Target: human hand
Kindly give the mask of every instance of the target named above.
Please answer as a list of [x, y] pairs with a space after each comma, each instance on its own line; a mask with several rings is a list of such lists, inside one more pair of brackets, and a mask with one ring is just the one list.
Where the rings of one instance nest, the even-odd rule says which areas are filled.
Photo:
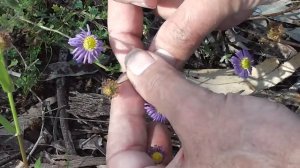
[[204, 37], [210, 32], [216, 29], [223, 29], [238, 24], [249, 16], [252, 8], [261, 3], [269, 2], [275, 0], [225, 0], [221, 1], [217, 0], [159, 0], [108, 0], [108, 26], [111, 46], [124, 71], [124, 58], [129, 51], [134, 48], [143, 48], [143, 45], [141, 41], [143, 26], [143, 13], [141, 8], [134, 5], [140, 4], [140, 6], [148, 6], [155, 9], [158, 14], [167, 20], [161, 27], [152, 42], [149, 48], [149, 51], [156, 52], [167, 58], [171, 54], [175, 59], [175, 66], [180, 67], [189, 57], [193, 51], [197, 48]]
[[[153, 53], [140, 50], [134, 50], [126, 57], [127, 75], [137, 92], [148, 102], [152, 104], [163, 114], [167, 117], [182, 143], [182, 148], [179, 152], [167, 167], [184, 167], [188, 168], [195, 167], [226, 168], [239, 167], [248, 168], [265, 167], [263, 168], [284, 167], [295, 168], [300, 166], [300, 126], [299, 117], [283, 106], [269, 101], [265, 99], [248, 96], [242, 96], [234, 94], [222, 95], [211, 92], [188, 81], [177, 71], [160, 57]], [[109, 163], [115, 165], [113, 167], [123, 166], [134, 160], [145, 160], [150, 159], [139, 149], [140, 154], [125, 155], [120, 154], [122, 152], [126, 153], [126, 148], [118, 154], [120, 157], [110, 158]], [[138, 136], [143, 133], [126, 132], [127, 136]], [[146, 167], [152, 165], [148, 161], [148, 165], [131, 165], [132, 168], [137, 167]], [[125, 125], [122, 130], [125, 132], [127, 127]], [[139, 144], [145, 144], [145, 141], [140, 141]], [[144, 121], [142, 117], [136, 120]], [[125, 160], [121, 156], [127, 157]]]
[[[144, 101], [134, 89], [129, 81], [126, 81], [119, 86], [117, 95], [112, 99], [107, 148], [107, 163], [109, 167], [115, 168], [120, 167], [125, 168], [146, 167], [154, 164], [145, 152], [150, 146], [155, 145], [163, 146], [165, 150], [166, 154], [163, 164], [167, 164], [172, 159], [172, 153], [169, 134], [167, 129], [162, 125], [146, 125], [144, 118]], [[141, 8], [133, 5], [124, 4], [108, 0], [108, 24], [110, 39], [110, 43], [113, 50], [122, 67], [122, 71], [125, 71], [124, 59], [128, 52], [135, 48], [144, 48], [141, 40], [143, 25], [143, 16]]]
[[[134, 90], [130, 83], [126, 82], [120, 86], [119, 93], [112, 101], [111, 118], [109, 132], [109, 138], [107, 148], [107, 153], [108, 165], [111, 167], [146, 167], [154, 164], [145, 154], [145, 150], [149, 144], [158, 144], [164, 146], [167, 154], [165, 164], [171, 159], [169, 145], [169, 139], [164, 128], [159, 126], [154, 129], [147, 130], [143, 117], [144, 112], [143, 105], [143, 101]], [[177, 22], [170, 19], [163, 25], [165, 28], [160, 29], [150, 48], [151, 51], [164, 50], [169, 52], [156, 52], [167, 57], [173, 55], [176, 61], [173, 65], [180, 67], [189, 55], [207, 33], [216, 28], [225, 27], [234, 23], [238, 23], [239, 19], [231, 23], [226, 21], [233, 15], [230, 12], [236, 13], [244, 11], [249, 11], [248, 6], [243, 4], [233, 11], [226, 7], [228, 5], [223, 5], [221, 10], [217, 14], [213, 11], [208, 9], [215, 9], [213, 4], [206, 6], [208, 10], [204, 10], [202, 14], [203, 18], [199, 18], [199, 25], [192, 26], [192, 28], [180, 29], [190, 23], [195, 22], [196, 17], [192, 17], [191, 11], [187, 11], [187, 14], [178, 18]], [[144, 48], [140, 39], [142, 35], [142, 12], [141, 8], [128, 4], [122, 4], [109, 0], [108, 22], [111, 46], [123, 69], [125, 72], [124, 60], [129, 51], [135, 48]], [[164, 16], [176, 20], [175, 13], [180, 14], [180, 8], [187, 9], [188, 5], [181, 7], [173, 14], [170, 9]], [[181, 154], [178, 154], [173, 163], [181, 159]], [[204, 7], [208, 1], [201, 1]], [[175, 25], [183, 19], [183, 24]], [[196, 34], [190, 33], [196, 28]], [[212, 14], [212, 18], [205, 17]], [[247, 15], [248, 12], [243, 13], [245, 14], [237, 16]], [[160, 12], [158, 7], [158, 13], [164, 15]], [[197, 30], [197, 26], [202, 28]], [[166, 38], [163, 34], [167, 34]], [[188, 36], [192, 36], [191, 40]], [[173, 15], [171, 17], [168, 13]], [[197, 7], [201, 5], [197, 4]]]

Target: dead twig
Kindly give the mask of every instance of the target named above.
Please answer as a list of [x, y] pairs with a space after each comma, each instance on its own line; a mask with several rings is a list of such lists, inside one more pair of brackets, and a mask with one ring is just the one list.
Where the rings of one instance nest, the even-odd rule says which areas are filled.
[[0, 166], [2, 166], [13, 160], [20, 158], [21, 155], [20, 152], [18, 152], [9, 156], [4, 159], [0, 160]]
[[267, 19], [269, 17], [273, 17], [281, 15], [292, 11], [300, 9], [300, 6], [298, 5], [296, 5], [294, 6], [282, 11], [274, 13], [262, 15], [250, 17], [248, 20], [254, 20]]
[[288, 45], [295, 47], [300, 47], [300, 44], [298, 43], [296, 43], [289, 41], [281, 39], [280, 39], [277, 41], [275, 41], [267, 37], [267, 36], [257, 32], [250, 30], [248, 30], [241, 28], [238, 27], [236, 28], [244, 32], [248, 33], [257, 37], [263, 38], [270, 42], [274, 42], [273, 43], [275, 42], [283, 44]]
[[[20, 159], [21, 157], [21, 153], [19, 152], [16, 153], [11, 155], [4, 159], [0, 160], [0, 167], [8, 163], [13, 160]], [[26, 152], [27, 154], [32, 148], [31, 147], [27, 149]]]
[[25, 60], [23, 56], [22, 57], [22, 53], [18, 50], [16, 46], [12, 45], [12, 46], [16, 51], [19, 55], [24, 65], [26, 71], [28, 69], [28, 65], [27, 65]]
[[[60, 108], [67, 105], [67, 101], [65, 87], [65, 78], [63, 77], [61, 77], [56, 80], [57, 94], [56, 92], [58, 107], [59, 108], [58, 112], [60, 116], [60, 124], [66, 150], [67, 154], [71, 154], [72, 155], [76, 154], [75, 148], [71, 137], [71, 133], [69, 129], [69, 127], [68, 120], [63, 119], [66, 118], [68, 118], [68, 113], [67, 113], [65, 108]], [[59, 61], [66, 61], [68, 53], [68, 51], [64, 49], [61, 49], [59, 55]]]
[[44, 114], [45, 116], [45, 111], [49, 110], [49, 109], [51, 110], [49, 103], [50, 102], [45, 101], [47, 102], [43, 102], [33, 91], [34, 94], [40, 102], [41, 104], [42, 102], [41, 113], [42, 111], [41, 119], [42, 117], [42, 122], [39, 136], [38, 140], [37, 140], [29, 154], [28, 153], [27, 160], [29, 160], [30, 156], [33, 154], [39, 143], [43, 137], [43, 133], [45, 120]]

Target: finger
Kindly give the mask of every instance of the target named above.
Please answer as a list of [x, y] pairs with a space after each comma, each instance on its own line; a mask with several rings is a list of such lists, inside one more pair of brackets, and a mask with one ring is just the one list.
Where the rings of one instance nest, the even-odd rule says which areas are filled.
[[108, 0], [108, 26], [110, 45], [112, 47], [113, 51], [122, 67], [122, 71], [125, 71], [124, 61], [125, 57], [128, 53], [130, 51], [134, 48], [143, 48], [143, 45], [141, 41], [143, 26], [143, 13], [141, 8], [130, 4], [125, 4], [117, 2], [113, 0]]
[[170, 164], [167, 166], [171, 168], [184, 167], [183, 165], [184, 163], [184, 153], [182, 147], [177, 153], [174, 158], [170, 163]]
[[129, 81], [123, 83], [119, 86], [118, 95], [112, 99], [110, 118], [107, 147], [107, 162], [110, 167], [116, 168], [120, 167], [137, 168], [149, 166], [154, 165], [152, 159], [146, 154], [147, 146], [147, 131], [146, 124], [144, 118], [144, 109], [143, 104], [144, 102], [140, 96], [136, 92], [133, 88]]
[[157, 5], [156, 9], [155, 10], [156, 14], [157, 14], [161, 17], [165, 19], [166, 19], [172, 15], [174, 14], [177, 9], [182, 3], [185, 0], [160, 0]]
[[[166, 116], [171, 123], [178, 135], [186, 135], [190, 130], [189, 125], [191, 123], [196, 122], [201, 124], [212, 117], [218, 110], [219, 104], [222, 104], [222, 99], [215, 94], [203, 88], [191, 83], [184, 79], [183, 75], [158, 56], [145, 51], [136, 49], [129, 53], [126, 58], [127, 74], [129, 79], [132, 83], [139, 94], [148, 102], [155, 106], [157, 110]], [[195, 114], [199, 115], [199, 109], [201, 109], [201, 118], [198, 118], [192, 121], [189, 119], [193, 119]], [[205, 129], [205, 124], [202, 128], [198, 129]], [[189, 121], [189, 124], [188, 124], [184, 121]]]
[[[162, 18], [167, 19], [175, 13], [178, 7], [182, 4], [183, 0], [176, 0], [172, 1], [159, 1], [159, 2], [156, 9], [155, 10], [156, 14], [157, 14], [162, 17]], [[247, 10], [243, 11], [240, 11], [239, 14], [234, 14], [230, 16], [228, 16], [221, 22], [217, 28], [217, 29], [224, 30], [232, 27], [239, 24], [252, 14], [252, 10]]]
[[156, 8], [157, 4], [157, 0], [115, 0], [115, 1], [123, 3], [130, 3], [138, 6], [152, 9]]
[[162, 163], [163, 165], [167, 165], [172, 159], [172, 148], [170, 134], [169, 130], [167, 129], [165, 125], [158, 123], [151, 122], [149, 126], [148, 124], [148, 149], [150, 149], [152, 147], [157, 146], [161, 147], [162, 150], [164, 154]]
[[235, 14], [237, 15], [239, 11], [249, 9], [254, 5], [256, 5], [258, 0], [248, 0], [247, 3], [243, 3], [243, 1], [236, 0], [232, 1], [200, 0], [185, 0], [172, 15], [170, 15], [166, 21], [159, 30], [150, 46], [149, 50], [154, 52], [159, 49], [162, 49], [170, 53], [170, 55], [174, 56], [176, 60], [176, 66], [179, 67], [184, 63], [199, 45], [202, 40], [207, 34], [216, 29], [217, 29], [220, 24], [224, 20], [229, 16]]

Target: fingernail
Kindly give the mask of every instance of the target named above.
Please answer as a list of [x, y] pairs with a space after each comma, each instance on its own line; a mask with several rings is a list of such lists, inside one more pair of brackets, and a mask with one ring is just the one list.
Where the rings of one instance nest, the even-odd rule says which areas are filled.
[[165, 61], [169, 63], [170, 65], [175, 66], [176, 62], [175, 58], [167, 51], [163, 49], [157, 49], [154, 53], [162, 57]]
[[140, 49], [134, 49], [126, 56], [125, 60], [125, 64], [127, 68], [127, 72], [129, 69], [133, 74], [138, 75], [142, 74], [147, 68], [155, 62], [151, 55], [150, 55], [146, 52]]
[[157, 6], [153, 6], [149, 4], [147, 4], [144, 2], [131, 2], [131, 4], [146, 8], [155, 9], [156, 7]]
[[122, 73], [116, 81], [119, 85], [120, 84], [128, 80], [129, 80], [127, 76], [127, 73], [125, 72], [123, 73]]

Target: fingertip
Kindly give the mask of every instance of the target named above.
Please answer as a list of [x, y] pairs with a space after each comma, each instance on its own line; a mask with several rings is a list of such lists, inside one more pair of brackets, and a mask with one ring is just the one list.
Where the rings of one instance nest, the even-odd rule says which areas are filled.
[[131, 2], [131, 4], [145, 8], [154, 9], [156, 8], [156, 4], [147, 3], [143, 2]]
[[122, 3], [130, 4], [145, 8], [154, 9], [157, 7], [157, 0], [114, 0], [114, 1]]
[[160, 123], [152, 122], [148, 125], [148, 148], [155, 147], [160, 147], [161, 149], [164, 153], [164, 158], [161, 164], [166, 165], [173, 159], [173, 154], [171, 140], [171, 136], [169, 131], [166, 125]]

